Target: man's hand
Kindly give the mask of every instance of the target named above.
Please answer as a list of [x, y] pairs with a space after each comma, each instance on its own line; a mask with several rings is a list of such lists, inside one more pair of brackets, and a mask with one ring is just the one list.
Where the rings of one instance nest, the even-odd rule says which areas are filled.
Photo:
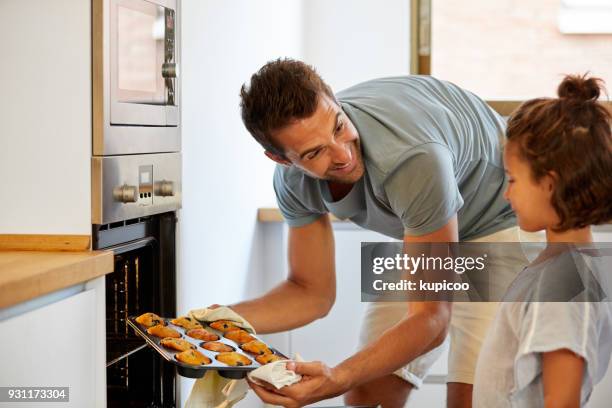
[[249, 381], [249, 385], [263, 401], [270, 404], [279, 405], [290, 408], [299, 407], [324, 399], [331, 398], [342, 394], [348, 390], [349, 386], [339, 369], [335, 368], [330, 368], [323, 363], [319, 362], [310, 362], [306, 363], [288, 362], [287, 369], [302, 375], [302, 380], [299, 382], [290, 386], [284, 387], [278, 390], [273, 387], [263, 387]]

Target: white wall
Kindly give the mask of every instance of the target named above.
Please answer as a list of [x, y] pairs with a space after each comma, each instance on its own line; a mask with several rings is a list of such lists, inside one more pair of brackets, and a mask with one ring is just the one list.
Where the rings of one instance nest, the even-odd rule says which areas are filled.
[[90, 2], [81, 0], [1, 0], [0, 5], [0, 81], [0, 174], [2, 181], [0, 192], [0, 233], [51, 234], [91, 234], [90, 168], [91, 146], [91, 31]]
[[271, 181], [274, 164], [265, 157], [261, 148], [244, 129], [239, 112], [239, 88], [255, 70], [268, 60], [277, 56], [300, 56], [299, 17], [300, 1], [270, 0], [254, 2], [246, 0], [233, 2], [183, 0], [182, 56], [183, 104], [183, 167], [182, 251], [184, 278], [198, 289], [198, 293], [182, 288], [179, 307], [184, 309], [203, 305], [213, 301], [229, 302], [239, 300], [243, 294], [235, 282], [243, 282], [256, 223], [256, 211], [259, 206], [273, 203], [270, 199], [273, 195]]
[[378, 77], [405, 74], [409, 73], [410, 21], [410, 0], [305, 0], [304, 5], [304, 57], [307, 62], [315, 66], [326, 81], [337, 91], [363, 81]]
[[[271, 181], [273, 166], [259, 146], [244, 129], [239, 115], [239, 88], [259, 67], [269, 60], [284, 56], [301, 58], [301, 0], [237, 0], [233, 1], [211, 0], [182, 0], [182, 49], [183, 197], [183, 208], [180, 214], [180, 257], [178, 288], [178, 312], [215, 303], [229, 304], [253, 294], [254, 286], [246, 284], [257, 280], [251, 278], [261, 264], [261, 242], [256, 220], [257, 207], [274, 204]], [[184, 401], [190, 389], [191, 381], [182, 379], [181, 393]]]

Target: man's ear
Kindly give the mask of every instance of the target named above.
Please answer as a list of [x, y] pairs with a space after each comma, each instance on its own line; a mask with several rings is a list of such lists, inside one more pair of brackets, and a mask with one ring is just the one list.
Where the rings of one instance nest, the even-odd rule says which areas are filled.
[[264, 152], [266, 156], [277, 163], [278, 163], [285, 166], [291, 166], [292, 164], [289, 160], [274, 153], [267, 151]]

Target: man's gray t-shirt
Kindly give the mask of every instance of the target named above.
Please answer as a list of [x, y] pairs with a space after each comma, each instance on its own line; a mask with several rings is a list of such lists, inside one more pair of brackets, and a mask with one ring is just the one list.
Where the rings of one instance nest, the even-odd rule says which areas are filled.
[[290, 226], [302, 226], [312, 222], [323, 214], [330, 213], [341, 219], [347, 219], [363, 227], [400, 240], [405, 235], [424, 235], [435, 231], [444, 226], [454, 214], [458, 213], [459, 239], [466, 240], [477, 238], [516, 225], [515, 215], [502, 196], [506, 186], [501, 147], [505, 126], [504, 120], [477, 97], [453, 84], [427, 76], [404, 76], [378, 79], [362, 83], [340, 92], [336, 96], [343, 109], [359, 133], [365, 168], [365, 174], [344, 198], [334, 203], [326, 181], [312, 178], [295, 167], [277, 166], [274, 177], [274, 186], [280, 211]]

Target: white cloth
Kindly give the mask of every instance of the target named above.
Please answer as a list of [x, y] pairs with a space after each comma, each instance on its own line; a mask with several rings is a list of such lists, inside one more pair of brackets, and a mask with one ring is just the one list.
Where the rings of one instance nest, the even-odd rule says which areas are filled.
[[[302, 377], [301, 375], [286, 369], [286, 364], [291, 360], [281, 360], [260, 367], [248, 374], [249, 379], [258, 385], [262, 385], [262, 381], [272, 385], [277, 389], [294, 384], [300, 381]], [[304, 360], [297, 354], [294, 360], [300, 362]]]
[[201, 322], [211, 322], [219, 320], [229, 320], [235, 322], [236, 325], [252, 333], [255, 333], [253, 326], [244, 318], [230, 308], [225, 306], [221, 306], [213, 309], [209, 308], [196, 309], [189, 311], [189, 316]]
[[190, 394], [185, 404], [185, 408], [227, 408], [231, 407], [244, 398], [249, 388], [245, 380], [231, 380], [220, 376], [217, 371], [210, 370], [206, 372], [205, 376], [197, 380], [194, 384]]

